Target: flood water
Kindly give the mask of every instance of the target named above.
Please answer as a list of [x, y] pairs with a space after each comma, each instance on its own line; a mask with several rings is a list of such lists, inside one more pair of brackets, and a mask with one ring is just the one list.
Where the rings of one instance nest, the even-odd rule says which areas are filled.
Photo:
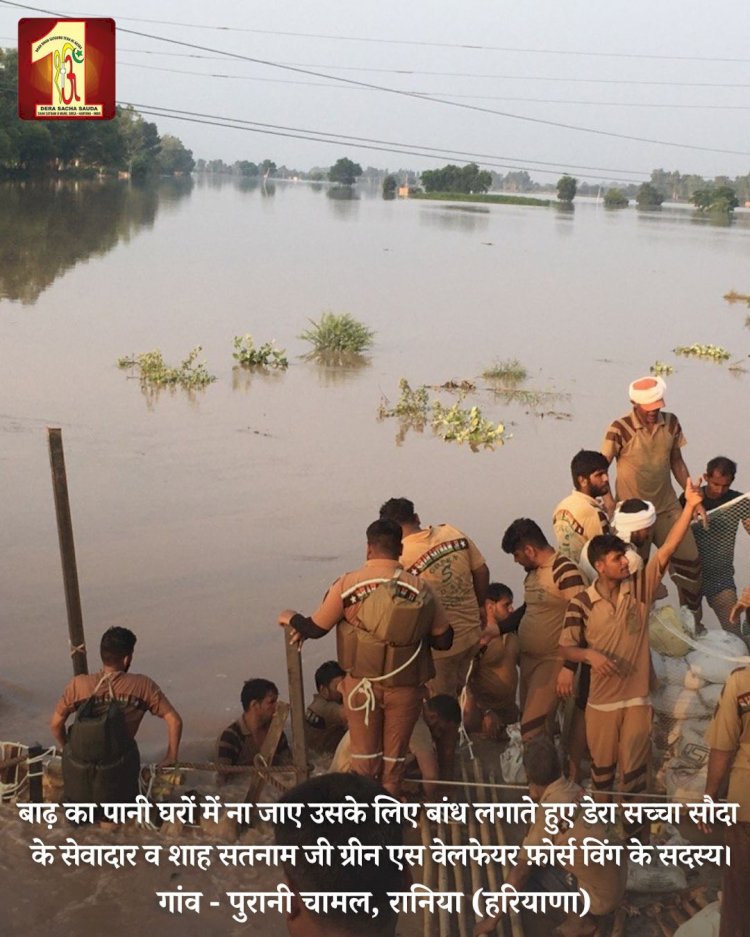
[[[675, 358], [672, 347], [697, 341], [725, 346], [750, 369], [747, 308], [721, 299], [730, 288], [750, 293], [750, 216], [740, 213], [732, 227], [711, 226], [681, 207], [650, 214], [611, 212], [581, 200], [572, 212], [512, 206], [461, 207], [416, 201], [385, 202], [366, 189], [357, 200], [334, 199], [306, 185], [278, 184], [268, 189], [195, 179], [140, 189], [124, 183], [0, 187], [0, 476], [2, 480], [0, 724], [3, 740], [50, 742], [47, 719], [71, 671], [45, 426], [62, 425], [90, 667], [98, 665], [98, 637], [109, 625], [128, 625], [139, 637], [134, 668], [155, 677], [185, 718], [184, 756], [208, 757], [214, 737], [239, 711], [239, 687], [250, 676], [270, 676], [285, 691], [284, 650], [275, 615], [285, 606], [311, 612], [334, 577], [362, 562], [365, 528], [389, 496], [412, 497], [424, 523], [447, 521], [467, 531], [485, 554], [493, 576], [522, 593], [522, 572], [499, 550], [503, 530], [516, 516], [534, 516], [551, 535], [551, 509], [570, 491], [569, 458], [581, 447], [598, 448], [608, 422], [628, 411], [627, 385], [659, 358], [676, 366], [668, 385], [668, 407], [680, 416], [688, 441], [685, 459], [694, 476], [719, 452], [740, 462], [737, 488], [750, 489], [750, 435], [747, 430], [749, 376], [712, 363]], [[412, 431], [397, 445], [398, 425], [376, 419], [382, 394], [395, 401], [401, 376], [416, 385], [475, 378], [494, 361], [517, 357], [529, 370], [528, 387], [567, 395], [536, 408], [498, 401], [482, 385], [469, 399], [513, 434], [503, 448], [479, 452]], [[325, 309], [350, 313], [378, 332], [368, 364], [338, 371], [305, 360], [299, 333]], [[119, 357], [158, 348], [175, 364], [198, 344], [216, 381], [204, 391], [147, 394], [115, 364]], [[232, 338], [248, 332], [286, 348], [292, 365], [284, 374], [255, 374], [233, 369]], [[331, 638], [305, 648], [304, 667], [308, 691], [315, 666], [336, 654]], [[163, 726], [143, 724], [144, 757], [163, 752]], [[747, 537], [738, 550], [738, 582], [749, 580]]]

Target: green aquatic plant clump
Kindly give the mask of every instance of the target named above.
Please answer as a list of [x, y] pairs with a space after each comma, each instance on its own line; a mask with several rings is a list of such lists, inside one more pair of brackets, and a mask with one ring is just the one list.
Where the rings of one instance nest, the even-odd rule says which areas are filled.
[[704, 358], [719, 361], [724, 361], [731, 357], [729, 352], [721, 346], [716, 346], [712, 344], [705, 344], [695, 343], [688, 346], [679, 346], [673, 349], [674, 353], [683, 356]]
[[276, 349], [274, 340], [265, 343], [256, 348], [251, 333], [244, 336], [235, 336], [233, 342], [235, 350], [233, 354], [234, 359], [238, 361], [240, 365], [247, 367], [261, 367], [285, 370], [290, 365], [285, 355], [285, 349]]
[[456, 403], [446, 409], [438, 400], [432, 403], [432, 425], [436, 434], [445, 441], [468, 442], [472, 449], [476, 449], [480, 446], [490, 449], [505, 442], [505, 428], [502, 423], [496, 424], [483, 416], [479, 407], [474, 406], [467, 410]]
[[399, 383], [400, 395], [399, 399], [393, 407], [388, 407], [386, 399], [381, 400], [378, 415], [380, 419], [394, 417], [404, 420], [410, 420], [416, 423], [424, 424], [427, 418], [429, 405], [429, 396], [427, 387], [423, 385], [413, 390], [408, 381], [402, 378]]
[[650, 368], [650, 373], [659, 376], [664, 376], [671, 375], [674, 371], [674, 367], [658, 359]]
[[197, 345], [177, 367], [167, 365], [159, 349], [133, 356], [118, 358], [117, 365], [122, 369], [137, 368], [142, 385], [153, 387], [180, 386], [190, 389], [202, 388], [215, 381], [216, 377], [208, 373], [205, 363], [196, 361], [203, 348]]
[[351, 355], [360, 355], [371, 346], [374, 338], [374, 332], [347, 313], [337, 314], [329, 310], [323, 312], [318, 321], [310, 319], [311, 326], [298, 337], [314, 346], [310, 355], [324, 357], [331, 357]]
[[525, 367], [516, 359], [509, 359], [504, 361], [498, 362], [486, 369], [481, 373], [483, 378], [490, 381], [501, 381], [507, 383], [519, 383], [527, 379], [528, 373]]

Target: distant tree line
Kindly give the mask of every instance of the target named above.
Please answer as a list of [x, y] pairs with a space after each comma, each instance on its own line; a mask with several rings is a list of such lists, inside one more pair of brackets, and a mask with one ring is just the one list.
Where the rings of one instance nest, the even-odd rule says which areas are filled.
[[69, 120], [25, 121], [18, 118], [16, 109], [17, 93], [17, 51], [0, 49], [0, 173], [6, 176], [36, 174], [75, 173], [86, 175], [126, 171], [133, 175], [190, 173], [194, 165], [192, 154], [177, 137], [169, 135], [160, 136], [155, 124], [146, 121], [132, 108], [117, 108], [116, 117], [110, 121]]

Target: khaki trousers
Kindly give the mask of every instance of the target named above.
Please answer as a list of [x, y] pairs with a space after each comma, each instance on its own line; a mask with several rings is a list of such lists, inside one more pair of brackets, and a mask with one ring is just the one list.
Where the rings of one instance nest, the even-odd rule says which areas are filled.
[[360, 679], [347, 674], [341, 684], [351, 741], [351, 771], [380, 781], [385, 789], [394, 797], [399, 797], [410, 737], [421, 710], [425, 687], [383, 687], [377, 683], [370, 684], [375, 700], [375, 708], [370, 710], [366, 722], [365, 709], [358, 709], [365, 701], [365, 696], [360, 690], [349, 699]]
[[[595, 791], [614, 791], [616, 773], [619, 781], [617, 790], [629, 793], [646, 791], [651, 747], [652, 707], [641, 705], [606, 712], [594, 709], [589, 704], [585, 710], [586, 736], [591, 756], [592, 783]], [[648, 834], [648, 826], [644, 829], [642, 824], [626, 824], [625, 830], [628, 837], [640, 838]]]
[[559, 701], [556, 692], [556, 682], [563, 662], [559, 659], [547, 659], [535, 658], [522, 653], [520, 657], [520, 677], [521, 731], [523, 740], [526, 741], [546, 730], [551, 736], [554, 732], [554, 719]]
[[731, 863], [723, 870], [722, 885], [722, 899], [719, 937], [750, 937], [750, 905], [748, 901], [748, 882], [750, 882], [750, 822], [740, 822], [725, 830], [725, 844], [730, 851]]
[[433, 653], [433, 661], [436, 673], [435, 677], [427, 683], [429, 695], [434, 696], [445, 694], [458, 699], [464, 687], [471, 663], [479, 648], [480, 643], [476, 642], [463, 651], [446, 656], [438, 655]]

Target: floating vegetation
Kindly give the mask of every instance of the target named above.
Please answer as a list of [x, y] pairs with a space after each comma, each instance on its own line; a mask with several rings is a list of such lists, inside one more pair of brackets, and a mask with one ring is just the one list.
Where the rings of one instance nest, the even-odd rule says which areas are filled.
[[507, 404], [513, 403], [532, 408], [536, 408], [564, 399], [569, 399], [570, 395], [548, 390], [538, 390], [508, 386], [491, 386], [490, 389], [494, 396]]
[[372, 345], [374, 332], [347, 313], [336, 314], [329, 310], [323, 312], [318, 321], [310, 320], [312, 327], [303, 332], [299, 337], [313, 346], [310, 356], [324, 358], [330, 361], [360, 355]]
[[731, 303], [744, 302], [750, 305], [750, 295], [742, 294], [733, 290], [723, 295], [723, 297], [727, 302]]
[[735, 373], [747, 373], [747, 369], [743, 366], [742, 359], [738, 359], [738, 360], [732, 363], [728, 368], [729, 371]]
[[456, 392], [462, 397], [469, 393], [474, 393], [477, 389], [476, 383], [467, 379], [459, 381], [450, 380], [440, 385], [434, 385], [433, 390], [442, 390], [452, 392]]
[[215, 381], [216, 377], [208, 373], [205, 363], [196, 361], [202, 349], [202, 346], [196, 346], [181, 363], [178, 367], [171, 367], [166, 364], [159, 349], [135, 356], [118, 358], [117, 365], [122, 369], [138, 369], [141, 384], [152, 388], [181, 386], [190, 389], [202, 388]]
[[505, 438], [505, 426], [501, 423], [496, 424], [485, 418], [478, 407], [474, 406], [467, 410], [461, 407], [458, 402], [446, 409], [439, 401], [434, 401], [432, 405], [433, 414], [432, 427], [436, 434], [445, 441], [468, 442], [474, 452], [480, 447], [489, 448], [504, 444]]
[[488, 368], [482, 373], [482, 377], [489, 381], [500, 381], [512, 384], [519, 383], [527, 379], [528, 374], [526, 368], [516, 359], [509, 359], [505, 361], [499, 362]]
[[[435, 434], [445, 441], [464, 443], [468, 442], [473, 451], [478, 451], [479, 447], [492, 448], [503, 443], [507, 437], [503, 424], [497, 424], [485, 418], [478, 407], [463, 408], [459, 401], [448, 407], [444, 406], [438, 399], [430, 400], [428, 387], [424, 385], [413, 389], [407, 380], [402, 378], [399, 383], [400, 397], [394, 406], [389, 406], [385, 397], [381, 402], [378, 413], [379, 419], [394, 417], [401, 422], [396, 444], [402, 443], [409, 428], [421, 432], [429, 422]], [[455, 389], [443, 385], [435, 389]]]
[[650, 373], [659, 376], [671, 375], [674, 371], [674, 367], [662, 361], [658, 360], [650, 366]]
[[542, 418], [548, 417], [552, 419], [559, 420], [569, 421], [573, 419], [573, 417], [571, 413], [560, 411], [543, 411], [535, 413], [538, 417]]
[[697, 357], [719, 361], [724, 361], [731, 357], [729, 352], [722, 347], [709, 344], [694, 343], [688, 346], [679, 346], [673, 349], [674, 353], [679, 355], [691, 357]]
[[388, 407], [386, 398], [382, 398], [378, 413], [380, 419], [395, 417], [405, 421], [411, 421], [417, 426], [426, 422], [429, 408], [429, 396], [427, 387], [423, 385], [413, 390], [408, 381], [403, 378], [398, 382], [401, 395], [394, 407]]
[[288, 368], [289, 363], [285, 355], [285, 349], [277, 349], [273, 340], [265, 343], [256, 348], [251, 333], [244, 336], [235, 336], [233, 342], [235, 350], [233, 354], [234, 359], [238, 361], [241, 366], [248, 367], [260, 367], [284, 370]]

